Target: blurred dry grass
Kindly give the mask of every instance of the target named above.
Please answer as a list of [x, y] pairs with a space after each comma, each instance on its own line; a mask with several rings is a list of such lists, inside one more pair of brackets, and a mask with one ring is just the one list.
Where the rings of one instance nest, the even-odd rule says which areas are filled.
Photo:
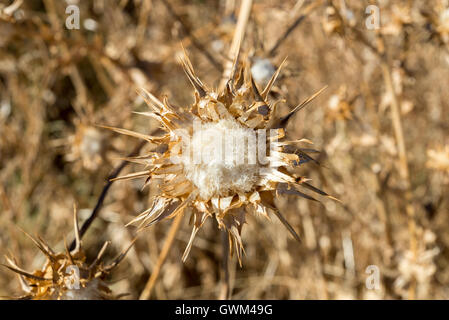
[[[274, 91], [287, 99], [280, 109], [283, 114], [325, 85], [330, 86], [312, 105], [296, 116], [289, 126], [291, 137], [308, 137], [322, 153], [318, 156], [323, 166], [308, 165], [299, 170], [322, 189], [343, 201], [342, 205], [325, 199], [322, 205], [289, 196], [279, 200], [279, 206], [305, 242], [297, 244], [275, 218], [271, 223], [252, 216], [242, 233], [246, 252], [241, 269], [234, 263], [230, 271], [234, 299], [354, 299], [449, 298], [449, 239], [448, 235], [449, 155], [449, 2], [444, 0], [379, 1], [382, 27], [378, 32], [365, 28], [367, 1], [287, 1], [260, 0], [254, 2], [242, 49], [251, 60], [268, 59], [276, 66], [289, 57]], [[79, 204], [81, 220], [87, 219], [101, 192], [108, 175], [137, 144], [136, 140], [107, 132], [93, 124], [107, 124], [146, 133], [156, 130], [155, 123], [144, 121], [130, 112], [146, 108], [134, 89], [144, 87], [159, 97], [167, 94], [174, 105], [184, 105], [192, 102], [191, 89], [176, 59], [181, 52], [180, 41], [186, 47], [199, 76], [206, 84], [218, 86], [232, 37], [240, 1], [119, 0], [73, 1], [25, 0], [16, 11], [2, 10], [13, 2], [1, 0], [0, 7], [0, 249], [2, 254], [12, 251], [24, 269], [31, 270], [41, 267], [44, 258], [16, 226], [40, 235], [56, 248], [63, 249], [63, 236], [72, 239], [71, 215], [73, 202]], [[190, 235], [190, 227], [182, 227], [156, 285], [153, 297], [159, 299], [187, 299], [216, 298], [219, 292], [221, 249], [219, 233], [212, 223], [201, 230], [186, 264], [181, 263], [182, 253]], [[102, 211], [82, 241], [93, 257], [105, 240], [112, 240], [111, 258], [130, 243], [135, 229], [123, 226], [150, 204], [155, 190], [141, 190], [141, 181], [115, 182], [108, 194]], [[170, 224], [164, 221], [143, 232], [113, 278], [113, 288], [131, 293], [130, 298], [138, 298], [157, 260]], [[392, 117], [395, 98], [398, 102], [410, 175], [404, 179]], [[0, 272], [0, 295], [19, 294], [19, 283], [11, 272], [3, 268]], [[81, 30], [69, 30], [64, 27], [68, 2], [80, 5]], [[368, 265], [378, 266], [381, 276], [381, 290], [368, 290], [365, 285]], [[302, 15], [306, 15], [275, 51], [271, 50], [284, 31]], [[407, 204], [412, 208], [416, 229], [411, 237]], [[382, 71], [383, 62], [392, 78], [393, 92], [389, 89]], [[416, 240], [417, 246], [410, 251], [410, 237]], [[131, 164], [125, 171], [136, 171]]]

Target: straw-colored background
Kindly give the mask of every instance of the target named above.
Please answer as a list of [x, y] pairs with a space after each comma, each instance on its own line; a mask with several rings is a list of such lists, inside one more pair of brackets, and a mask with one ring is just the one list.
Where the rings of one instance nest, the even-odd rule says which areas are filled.
[[[271, 99], [286, 98], [278, 111], [283, 114], [325, 85], [330, 86], [313, 103], [294, 117], [288, 127], [290, 138], [309, 138], [322, 153], [318, 157], [323, 165], [305, 164], [298, 172], [312, 179], [313, 184], [341, 200], [342, 204], [323, 198], [322, 205], [288, 195], [278, 199], [279, 207], [304, 240], [297, 244], [274, 215], [271, 221], [251, 216], [243, 231], [245, 250], [242, 269], [233, 263], [230, 271], [234, 299], [364, 299], [449, 298], [448, 205], [449, 185], [449, 1], [373, 1], [380, 7], [381, 29], [371, 31], [365, 26], [367, 1], [352, 0], [316, 1], [318, 5], [310, 7], [311, 1], [254, 1], [242, 49], [249, 60], [267, 59], [276, 67], [289, 56]], [[3, 10], [0, 19], [0, 254], [13, 253], [22, 268], [30, 271], [41, 267], [45, 258], [16, 226], [43, 237], [57, 250], [63, 250], [65, 238], [72, 240], [72, 205], [78, 204], [81, 221], [87, 219], [99, 196], [109, 173], [138, 144], [137, 140], [109, 132], [92, 125], [104, 124], [147, 133], [155, 129], [155, 124], [131, 112], [146, 109], [134, 90], [142, 86], [161, 98], [165, 93], [174, 105], [186, 105], [192, 102], [192, 89], [176, 59], [183, 43], [200, 78], [211, 87], [218, 85], [233, 34], [240, 1], [120, 0], [70, 1], [80, 6], [81, 30], [68, 30], [65, 26], [67, 0], [26, 0], [11, 18]], [[158, 299], [214, 299], [219, 295], [221, 254], [220, 235], [211, 219], [199, 233], [186, 264], [180, 261], [191, 230], [186, 218], [161, 273], [152, 296]], [[82, 241], [92, 260], [106, 239], [113, 242], [104, 260], [111, 259], [131, 242], [135, 229], [123, 226], [149, 205], [156, 190], [140, 190], [144, 180], [115, 182], [107, 196], [103, 210]], [[112, 288], [117, 292], [130, 292], [129, 298], [138, 298], [154, 266], [171, 222], [164, 221], [143, 232], [123, 263], [111, 276]], [[20, 287], [15, 275], [6, 269], [0, 269], [0, 295], [20, 295]], [[366, 288], [366, 268], [371, 265], [377, 266], [380, 273], [380, 290]], [[271, 49], [289, 26], [302, 14], [306, 17], [271, 54]], [[128, 165], [124, 173], [140, 170], [138, 165]], [[402, 142], [395, 130], [400, 123], [403, 130]], [[13, 1], [1, 0], [0, 10]], [[401, 146], [405, 147], [406, 158], [401, 157]], [[406, 164], [409, 169], [408, 177], [403, 171]]]

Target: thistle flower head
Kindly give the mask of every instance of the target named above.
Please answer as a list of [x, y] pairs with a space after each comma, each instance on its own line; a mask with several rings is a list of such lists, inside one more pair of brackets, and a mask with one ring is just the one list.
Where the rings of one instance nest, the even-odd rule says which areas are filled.
[[193, 224], [192, 234], [182, 259], [187, 257], [195, 236], [200, 228], [208, 218], [216, 219], [220, 228], [228, 231], [230, 252], [235, 249], [240, 263], [243, 249], [241, 234], [246, 214], [258, 214], [267, 217], [270, 211], [276, 215], [298, 241], [299, 236], [276, 208], [274, 198], [280, 193], [295, 194], [312, 200], [316, 200], [298, 189], [304, 187], [325, 196], [329, 195], [307, 184], [307, 179], [292, 174], [287, 169], [315, 160], [306, 153], [315, 151], [299, 147], [299, 143], [310, 143], [307, 139], [286, 141], [285, 136], [285, 126], [293, 114], [302, 108], [322, 91], [319, 92], [281, 118], [275, 116], [276, 104], [268, 101], [268, 95], [280, 71], [282, 64], [272, 76], [264, 90], [260, 91], [252, 78], [250, 70], [246, 65], [236, 62], [224, 89], [219, 91], [210, 89], [197, 77], [186, 54], [180, 61], [187, 76], [195, 90], [195, 102], [188, 108], [173, 108], [166, 98], [162, 102], [143, 88], [140, 92], [151, 110], [140, 114], [157, 119], [166, 133], [161, 136], [151, 136], [123, 129], [106, 127], [120, 133], [144, 139], [157, 146], [154, 152], [127, 160], [146, 165], [147, 170], [116, 178], [123, 179], [146, 177], [146, 184], [159, 180], [160, 191], [151, 207], [140, 214], [130, 223], [139, 223], [140, 230], [161, 220], [184, 214], [187, 208], [192, 209], [191, 220]]
[[105, 243], [93, 262], [87, 264], [86, 256], [81, 244], [76, 212], [75, 209], [74, 218], [74, 225], [76, 245], [74, 250], [70, 251], [66, 245], [66, 251], [61, 253], [56, 253], [41, 237], [35, 238], [24, 232], [45, 255], [47, 260], [42, 269], [31, 272], [26, 271], [17, 266], [16, 260], [12, 257], [6, 257], [8, 265], [2, 265], [18, 274], [22, 289], [26, 293], [18, 299], [45, 300], [88, 300], [117, 299], [124, 295], [114, 295], [105, 282], [106, 277], [122, 260], [131, 246], [124, 252], [119, 255], [112, 263], [105, 265], [101, 260], [110, 241]]

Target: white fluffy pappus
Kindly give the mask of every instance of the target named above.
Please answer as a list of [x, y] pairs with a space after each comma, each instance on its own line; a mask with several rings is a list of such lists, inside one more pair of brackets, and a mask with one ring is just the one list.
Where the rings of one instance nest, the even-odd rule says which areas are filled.
[[207, 200], [213, 197], [222, 197], [230, 194], [250, 192], [253, 189], [258, 178], [259, 166], [257, 163], [257, 144], [254, 130], [243, 126], [234, 119], [223, 119], [217, 122], [213, 122], [202, 124], [198, 130], [194, 130], [190, 143], [193, 154], [183, 155], [184, 175], [198, 188], [201, 199]]

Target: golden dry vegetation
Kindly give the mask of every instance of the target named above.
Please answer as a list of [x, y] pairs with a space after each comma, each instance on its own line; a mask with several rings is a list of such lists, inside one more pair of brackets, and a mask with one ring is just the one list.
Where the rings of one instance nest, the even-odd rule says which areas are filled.
[[[40, 236], [56, 251], [64, 251], [64, 240], [73, 241], [73, 205], [77, 206], [81, 226], [86, 222], [100, 201], [98, 214], [82, 238], [88, 261], [93, 261], [106, 241], [112, 241], [102, 260], [111, 261], [128, 247], [137, 234], [137, 241], [121, 263], [106, 279], [114, 293], [128, 293], [127, 299], [214, 299], [223, 297], [223, 289], [234, 299], [449, 299], [449, 201], [449, 0], [420, 1], [416, 0], [378, 1], [340, 0], [291, 1], [253, 0], [239, 56], [249, 66], [260, 89], [287, 56], [286, 61], [269, 96], [270, 102], [283, 98], [276, 111], [281, 117], [326, 85], [327, 89], [290, 120], [286, 130], [290, 139], [308, 138], [320, 152], [310, 154], [316, 159], [293, 170], [299, 175], [311, 179], [312, 184], [342, 202], [318, 196], [319, 203], [293, 195], [276, 196], [276, 205], [303, 240], [299, 244], [274, 214], [269, 219], [250, 214], [242, 232], [244, 251], [241, 268], [234, 254], [224, 268], [226, 254], [216, 222], [209, 218], [201, 229], [185, 262], [181, 258], [192, 233], [188, 218], [175, 220], [182, 225], [174, 235], [172, 220], [163, 220], [136, 234], [136, 226], [125, 226], [151, 205], [160, 190], [156, 184], [142, 190], [146, 178], [114, 182], [105, 190], [109, 177], [121, 169], [120, 176], [143, 170], [140, 164], [122, 162], [126, 155], [149, 152], [151, 144], [105, 129], [100, 124], [157, 136], [160, 123], [132, 113], [148, 110], [137, 90], [143, 88], [162, 100], [165, 95], [173, 106], [187, 106], [193, 103], [194, 91], [179, 62], [185, 48], [200, 80], [210, 88], [218, 87], [230, 62], [239, 14], [247, 0], [102, 0], [88, 1], [32, 0], [0, 1], [0, 254], [0, 263], [8, 264], [3, 255], [14, 256], [19, 267], [29, 271], [41, 269], [47, 258], [20, 229]], [[4, 267], [0, 271], [0, 296], [19, 296], [23, 294], [16, 274]], [[80, 9], [80, 30], [66, 28], [66, 7], [72, 3]], [[371, 3], [380, 9], [380, 27], [372, 29], [365, 24], [372, 15], [365, 10]], [[373, 265], [380, 271], [380, 288], [373, 290], [365, 285]], [[151, 294], [145, 289], [152, 274], [157, 274]], [[174, 238], [166, 252], [164, 245], [171, 234]], [[164, 253], [166, 262], [159, 268]]]

